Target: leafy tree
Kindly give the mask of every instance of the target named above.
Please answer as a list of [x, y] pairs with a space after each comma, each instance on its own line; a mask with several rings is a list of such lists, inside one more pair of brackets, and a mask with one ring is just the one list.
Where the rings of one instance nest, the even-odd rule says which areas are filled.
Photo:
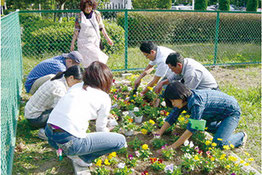
[[229, 11], [230, 7], [230, 0], [219, 0], [219, 10], [225, 11]]
[[157, 4], [157, 8], [164, 9], [170, 9], [172, 5], [172, 0], [160, 0]]
[[195, 10], [206, 10], [207, 6], [207, 0], [195, 0]]
[[247, 6], [246, 11], [255, 11], [256, 13], [258, 6], [258, 0], [248, 0], [247, 2]]

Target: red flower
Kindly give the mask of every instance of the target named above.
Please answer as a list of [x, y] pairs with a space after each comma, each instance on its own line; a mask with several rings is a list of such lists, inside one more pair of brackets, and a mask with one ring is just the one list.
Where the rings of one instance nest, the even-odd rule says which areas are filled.
[[162, 159], [158, 159], [158, 162], [161, 163], [164, 161]]
[[148, 171], [145, 171], [140, 174], [142, 175], [149, 175]]
[[150, 160], [152, 164], [156, 162], [157, 160], [157, 158], [150, 158]]

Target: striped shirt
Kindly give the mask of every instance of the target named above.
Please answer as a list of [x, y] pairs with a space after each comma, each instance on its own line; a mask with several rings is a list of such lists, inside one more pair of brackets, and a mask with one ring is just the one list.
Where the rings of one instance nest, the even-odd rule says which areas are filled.
[[57, 74], [58, 72], [62, 72], [66, 70], [66, 65], [65, 58], [61, 56], [57, 56], [43, 61], [39, 63], [36, 67], [33, 68], [29, 74], [25, 83], [25, 88], [27, 93], [29, 93], [30, 90], [35, 81], [39, 78], [49, 74]]
[[34, 119], [39, 117], [44, 111], [49, 110], [55, 107], [55, 106], [62, 96], [64, 96], [68, 89], [68, 86], [65, 78], [63, 77], [60, 79], [58, 79], [51, 81], [50, 80], [46, 82], [41, 86], [39, 88], [29, 100], [26, 105], [25, 108], [25, 117], [28, 119]]
[[[235, 98], [224, 93], [219, 91], [209, 90], [192, 90], [192, 94], [187, 100], [187, 105], [180, 109], [179, 109], [175, 107], [170, 114], [165, 120], [167, 122], [171, 125], [173, 125], [177, 120], [179, 116], [183, 110], [187, 111], [190, 115], [190, 118], [199, 120], [203, 119], [209, 121], [220, 121], [229, 116], [234, 115], [239, 115], [240, 117], [241, 111], [239, 105]], [[190, 122], [187, 126], [187, 128], [190, 132], [194, 133], [196, 130], [191, 128]]]

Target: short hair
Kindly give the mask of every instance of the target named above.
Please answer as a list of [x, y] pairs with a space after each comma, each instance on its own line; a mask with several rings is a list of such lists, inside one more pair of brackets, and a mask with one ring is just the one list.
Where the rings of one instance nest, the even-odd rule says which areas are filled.
[[192, 95], [192, 91], [183, 84], [180, 82], [176, 82], [169, 84], [166, 89], [164, 93], [164, 98], [167, 106], [169, 107], [173, 107], [171, 101], [169, 100], [173, 100], [182, 99], [184, 103], [184, 101], [187, 101], [187, 98]]
[[93, 7], [92, 8], [94, 11], [97, 7], [98, 3], [94, 0], [81, 0], [80, 5], [80, 7], [81, 11], [85, 12], [84, 11], [86, 7], [86, 3], [87, 4], [89, 5]]
[[99, 62], [100, 61], [96, 61], [91, 64], [91, 65], [87, 67], [83, 77], [84, 85], [89, 86], [94, 88], [98, 88], [106, 92], [107, 93], [109, 93], [112, 85], [113, 79], [113, 75], [111, 71], [108, 67], [108, 66], [103, 63]]
[[177, 63], [181, 63], [184, 64], [184, 59], [183, 57], [180, 53], [176, 52], [172, 52], [174, 53], [170, 53], [167, 58], [166, 60], [166, 64], [169, 64], [173, 66], [177, 66]]
[[150, 54], [151, 50], [157, 51], [157, 45], [150, 41], [146, 41], [142, 43], [141, 42], [140, 49], [142, 52]]
[[62, 72], [58, 72], [55, 77], [52, 78], [51, 81], [62, 78], [64, 74], [64, 77], [67, 78], [71, 76], [72, 76], [75, 78], [73, 79], [82, 80], [82, 74], [83, 70], [79, 67], [81, 66], [76, 65], [74, 66], [69, 67], [66, 71]]

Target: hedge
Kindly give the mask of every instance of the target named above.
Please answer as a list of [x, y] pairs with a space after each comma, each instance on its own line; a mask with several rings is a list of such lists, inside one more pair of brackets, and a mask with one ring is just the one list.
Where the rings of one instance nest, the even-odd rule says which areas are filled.
[[[73, 33], [74, 29], [74, 22], [72, 18], [68, 23], [65, 19], [60, 23], [51, 21], [50, 19], [42, 19], [41, 17], [34, 15], [26, 15], [21, 18], [21, 23], [23, 28], [22, 35], [22, 41], [23, 53], [25, 56], [32, 55], [39, 55], [47, 53], [58, 53], [56, 52], [64, 53], [69, 52]], [[114, 46], [109, 46], [105, 40], [103, 36], [101, 36], [105, 47], [105, 52], [109, 54], [118, 51], [122, 51], [124, 48], [124, 31], [122, 27], [120, 27], [115, 23], [111, 23], [104, 21], [106, 30], [108, 34], [114, 42]]]
[[[128, 41], [129, 45], [133, 46], [138, 45], [142, 41], [149, 40], [154, 41], [160, 43], [174, 43], [181, 42], [185, 43], [200, 42], [213, 42], [215, 38], [216, 32], [216, 19], [217, 13], [176, 12], [128, 12], [128, 26], [129, 24], [128, 33]], [[249, 42], [251, 41], [260, 42], [261, 36], [261, 25], [260, 16], [257, 14], [237, 14], [220, 13], [219, 41], [242, 42]], [[124, 27], [124, 13], [119, 13], [117, 17], [117, 23], [123, 27]]]

